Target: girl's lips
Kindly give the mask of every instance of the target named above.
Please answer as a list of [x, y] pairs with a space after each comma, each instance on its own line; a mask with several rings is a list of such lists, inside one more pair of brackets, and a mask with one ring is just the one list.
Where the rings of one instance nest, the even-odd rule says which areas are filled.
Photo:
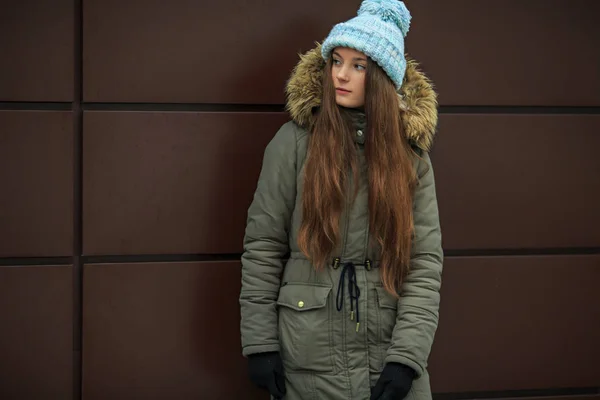
[[352, 92], [343, 89], [337, 88], [336, 91], [336, 93], [341, 94], [348, 94]]

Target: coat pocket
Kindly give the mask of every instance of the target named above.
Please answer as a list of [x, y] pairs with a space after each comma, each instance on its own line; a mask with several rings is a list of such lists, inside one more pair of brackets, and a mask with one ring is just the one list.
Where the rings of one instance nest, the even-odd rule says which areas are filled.
[[389, 293], [382, 287], [376, 287], [376, 289], [380, 315], [379, 320], [380, 342], [385, 351], [391, 344], [392, 337], [397, 318], [397, 307], [398, 299]]
[[293, 371], [329, 372], [333, 370], [333, 365], [331, 353], [331, 346], [330, 311], [327, 305], [327, 299], [331, 290], [331, 285], [312, 283], [296, 283], [290, 282], [280, 288], [279, 296], [277, 301], [279, 312], [279, 337], [282, 357], [286, 370]]

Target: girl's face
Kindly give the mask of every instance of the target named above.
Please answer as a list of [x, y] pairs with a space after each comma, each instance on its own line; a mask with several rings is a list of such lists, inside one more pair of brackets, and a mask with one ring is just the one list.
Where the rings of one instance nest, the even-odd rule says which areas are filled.
[[335, 87], [336, 103], [340, 106], [348, 108], [359, 108], [365, 105], [365, 82], [367, 63], [367, 56], [359, 51], [350, 48], [338, 47], [332, 51], [332, 68], [331, 70], [333, 82]]

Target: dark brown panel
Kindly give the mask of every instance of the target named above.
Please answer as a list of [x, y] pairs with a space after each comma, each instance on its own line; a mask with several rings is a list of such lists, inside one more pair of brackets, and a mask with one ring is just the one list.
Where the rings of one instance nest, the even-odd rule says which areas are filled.
[[2, 203], [0, 207], [0, 257], [33, 256], [66, 256], [72, 254], [73, 226], [73, 125], [71, 112], [0, 111], [0, 184], [2, 188]]
[[0, 101], [73, 101], [74, 18], [74, 2], [70, 0], [22, 0], [18, 1], [4, 2], [0, 14], [0, 52], [2, 59], [0, 66]]
[[266, 104], [283, 102], [283, 87], [292, 68], [298, 60], [297, 53], [307, 50], [327, 35], [334, 21], [346, 19], [354, 15], [360, 0], [309, 0], [301, 2], [250, 2], [243, 0], [211, 1], [179, 0], [166, 3], [162, 1], [84, 0], [84, 47], [84, 97], [85, 101], [154, 102], [188, 102]]
[[600, 146], [600, 115], [442, 115], [437, 143], [432, 155], [436, 175], [445, 249], [539, 248], [562, 247], [600, 247], [600, 181], [598, 177], [600, 166], [597, 150]]
[[[290, 3], [282, 2], [256, 4], [238, 0], [219, 2], [197, 2], [190, 0], [179, 0], [168, 5], [156, 0], [139, 5], [136, 1], [86, 0], [84, 10], [84, 99], [88, 101], [251, 103], [282, 103], [283, 87], [290, 70], [297, 61], [296, 53], [304, 51], [326, 36], [333, 24], [354, 16], [361, 1], [336, 0], [325, 2], [314, 0]], [[557, 0], [549, 8], [545, 0], [513, 0], [492, 4], [475, 0], [447, 2], [424, 2], [406, 0], [413, 15], [413, 23], [407, 41], [407, 51], [421, 61], [426, 71], [432, 75], [440, 91], [442, 104], [553, 105], [600, 105], [600, 53], [596, 51], [600, 30], [595, 22], [600, 6], [596, 0]], [[577, 77], [585, 77], [585, 84], [577, 84]]]
[[87, 400], [165, 398], [182, 400], [211, 399], [263, 399], [266, 394], [253, 388], [247, 377], [246, 363], [241, 354], [238, 301], [241, 277], [240, 262], [119, 264], [85, 265], [84, 277], [83, 332], [83, 398]]
[[[251, 199], [264, 147], [285, 118], [284, 114], [93, 112], [85, 115], [84, 164], [84, 248], [86, 254], [224, 253], [240, 251], [247, 207]], [[446, 249], [542, 248], [559, 247], [594, 247], [600, 245], [600, 210], [594, 205], [600, 203], [600, 187], [595, 176], [600, 167], [600, 162], [593, 152], [600, 146], [600, 117], [580, 115], [443, 115], [437, 144], [433, 154]]]
[[407, 51], [419, 60], [433, 79], [440, 93], [440, 103], [446, 105], [548, 105], [557, 106], [574, 105], [600, 106], [600, 50], [600, 24], [596, 23], [600, 11], [600, 3], [596, 0], [557, 0], [550, 2], [546, 0], [507, 0], [500, 2], [473, 0], [439, 1], [405, 0], [413, 15], [411, 30], [407, 38]]
[[596, 387], [600, 381], [598, 362], [600, 358], [600, 293], [597, 288], [600, 277], [600, 255], [584, 256], [448, 258], [445, 263], [439, 326], [430, 361], [433, 391], [438, 392], [466, 392], [581, 387]]
[[0, 272], [0, 397], [4, 400], [22, 400], [71, 399], [73, 390], [72, 381], [73, 366], [72, 275], [72, 266], [1, 266]]
[[[246, 377], [245, 360], [240, 356], [239, 337], [239, 262], [212, 263], [116, 264], [85, 265], [84, 292], [83, 392], [86, 399], [120, 399], [170, 396], [181, 399], [194, 399], [201, 393], [208, 398], [248, 398], [259, 398], [259, 392], [245, 393], [251, 389]], [[561, 387], [587, 387], [596, 385], [600, 378], [596, 362], [599, 356], [596, 339], [600, 334], [599, 296], [594, 284], [600, 279], [600, 256], [539, 257], [448, 259], [446, 264], [440, 325], [433, 351], [430, 368], [435, 392], [463, 392]], [[576, 364], [578, 368], [563, 368]]]
[[240, 252], [247, 213], [255, 188], [265, 146], [286, 119], [284, 113], [157, 113], [135, 112], [88, 112], [84, 117], [84, 254], [225, 253]]

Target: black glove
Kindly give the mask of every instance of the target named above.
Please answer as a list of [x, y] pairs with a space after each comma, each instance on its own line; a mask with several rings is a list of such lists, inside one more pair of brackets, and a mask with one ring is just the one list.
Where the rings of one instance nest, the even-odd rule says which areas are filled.
[[259, 353], [248, 356], [248, 360], [249, 376], [251, 381], [260, 388], [267, 389], [274, 398], [278, 399], [283, 397], [286, 393], [285, 384], [285, 380], [281, 358], [278, 352], [269, 352], [265, 353]]
[[392, 363], [394, 362], [386, 364], [371, 394], [370, 400], [399, 400], [404, 399], [409, 392], [416, 374], [412, 368], [399, 363]]

